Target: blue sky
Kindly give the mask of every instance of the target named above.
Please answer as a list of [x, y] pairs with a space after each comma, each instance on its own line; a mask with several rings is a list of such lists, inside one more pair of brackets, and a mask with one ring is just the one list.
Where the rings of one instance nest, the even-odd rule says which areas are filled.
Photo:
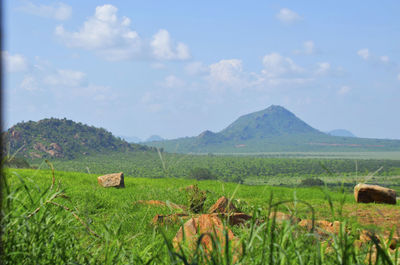
[[312, 126], [322, 131], [344, 128], [361, 137], [400, 139], [400, 1], [395, 1], [155, 1], [48, 1], [14, 0], [4, 2], [5, 34], [2, 58], [5, 65], [4, 113], [6, 128], [20, 121], [38, 120], [48, 117], [66, 118], [108, 129], [117, 135], [134, 136], [144, 139], [153, 134], [168, 138], [197, 135], [207, 129], [217, 132], [228, 125], [241, 115], [264, 109], [271, 105], [282, 105]]

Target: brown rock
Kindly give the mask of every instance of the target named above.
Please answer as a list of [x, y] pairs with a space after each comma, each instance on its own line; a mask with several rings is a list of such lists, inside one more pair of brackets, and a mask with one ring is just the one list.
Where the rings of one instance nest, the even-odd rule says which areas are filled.
[[180, 228], [177, 233], [173, 240], [173, 244], [176, 250], [177, 249], [179, 248], [179, 244], [183, 244], [184, 238], [185, 236], [185, 239], [188, 243], [189, 247], [190, 247], [194, 249], [196, 247], [195, 244], [197, 238], [198, 232], [198, 218], [191, 218], [181, 227]]
[[248, 221], [252, 219], [252, 216], [248, 215], [244, 213], [215, 213], [211, 214], [214, 216], [218, 216], [218, 217], [225, 220], [231, 225], [243, 225]]
[[211, 213], [224, 213], [233, 212], [237, 212], [237, 211], [236, 207], [232, 204], [232, 202], [228, 200], [225, 196], [220, 197], [215, 204], [211, 206], [208, 212]]
[[279, 212], [271, 212], [269, 217], [270, 219], [275, 217], [275, 222], [278, 223], [283, 223], [285, 221], [289, 221], [293, 224], [300, 222], [300, 218], [294, 217], [296, 216], [291, 215], [281, 212], [277, 211]]
[[[338, 234], [340, 229], [340, 222], [336, 221], [332, 222], [334, 223], [324, 220], [317, 220], [314, 222], [314, 226], [315, 230], [318, 234], [322, 236], [326, 236], [330, 234]], [[298, 222], [299, 226], [306, 228], [307, 230], [311, 230], [312, 228], [312, 220], [305, 219]]]
[[154, 200], [150, 200], [144, 201], [141, 200], [136, 202], [137, 203], [151, 205], [166, 206], [166, 203], [164, 201]]
[[230, 229], [224, 228], [221, 220], [214, 215], [207, 214], [203, 214], [198, 217], [192, 218], [185, 223], [179, 230], [173, 240], [173, 244], [175, 249], [179, 249], [179, 245], [183, 244], [184, 240], [183, 235], [185, 238], [185, 240], [189, 247], [194, 250], [196, 247], [197, 240], [199, 235], [203, 234], [207, 234], [202, 238], [201, 243], [206, 253], [210, 253], [213, 249], [212, 240], [210, 234], [214, 240], [218, 240], [221, 244], [222, 252], [224, 251], [226, 242], [225, 243], [224, 229], [228, 232], [228, 239], [232, 247], [237, 249], [236, 253], [240, 253], [240, 249], [238, 247], [238, 240]]
[[98, 177], [98, 184], [104, 187], [112, 187], [123, 188], [125, 187], [124, 182], [124, 176], [122, 172], [118, 173], [109, 174], [101, 176]]
[[34, 152], [31, 152], [30, 155], [31, 157], [36, 158], [42, 158], [42, 155], [39, 154]]
[[35, 150], [46, 152], [47, 150], [44, 144], [40, 143], [36, 143], [33, 147], [35, 148], [33, 149], [37, 149]]
[[372, 241], [371, 237], [375, 239], [375, 241], [380, 242], [381, 242], [381, 238], [383, 238], [386, 243], [389, 247], [390, 249], [394, 250], [398, 247], [400, 247], [400, 237], [395, 235], [392, 237], [390, 241], [389, 240], [389, 233], [384, 234], [382, 237], [378, 237], [376, 234], [367, 230], [363, 230], [360, 234], [359, 241], [359, 246], [360, 248], [363, 244], [368, 243]]
[[51, 143], [50, 146], [50, 148], [58, 152], [62, 152], [62, 150], [61, 146], [56, 143]]
[[396, 204], [396, 193], [394, 190], [376, 185], [359, 184], [355, 186], [354, 191], [355, 200], [359, 203], [370, 203], [374, 202], [377, 203]]
[[140, 201], [136, 201], [135, 204], [143, 204], [159, 206], [167, 207], [169, 206], [174, 209], [188, 210], [187, 209], [187, 207], [182, 205], [180, 205], [170, 202], [167, 203], [163, 201], [155, 200], [149, 200], [145, 201], [143, 200], [138, 200]]
[[194, 189], [194, 185], [189, 185], [189, 186], [182, 188], [180, 188], [180, 191], [184, 190], [184, 191], [188, 192]]
[[58, 153], [54, 150], [45, 151], [47, 152], [47, 153], [54, 157], [55, 155], [56, 157]]
[[17, 131], [13, 130], [11, 134], [11, 138], [16, 139], [14, 140], [19, 140], [21, 137], [21, 133]]
[[189, 215], [184, 213], [175, 213], [177, 214], [163, 215], [158, 215], [160, 214], [155, 215], [152, 221], [152, 224], [155, 225], [175, 224], [183, 220], [185, 220], [189, 218]]

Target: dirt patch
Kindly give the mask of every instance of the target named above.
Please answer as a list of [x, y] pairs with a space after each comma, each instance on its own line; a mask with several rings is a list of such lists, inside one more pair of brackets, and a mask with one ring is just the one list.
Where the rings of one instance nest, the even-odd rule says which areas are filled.
[[364, 226], [369, 226], [373, 225], [381, 229], [384, 234], [389, 233], [394, 227], [396, 236], [400, 236], [400, 208], [397, 206], [390, 206], [374, 204], [370, 204], [366, 205], [350, 205], [343, 207], [348, 216], [356, 219], [358, 223]]

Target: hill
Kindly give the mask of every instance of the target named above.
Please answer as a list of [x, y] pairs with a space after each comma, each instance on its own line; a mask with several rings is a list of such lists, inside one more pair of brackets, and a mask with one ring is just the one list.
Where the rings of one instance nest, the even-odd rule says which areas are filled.
[[400, 150], [400, 140], [371, 139], [350, 137], [334, 136], [324, 133], [310, 126], [284, 107], [272, 105], [268, 108], [260, 111], [241, 116], [237, 120], [221, 131], [216, 133], [207, 130], [196, 137], [188, 137], [171, 140], [149, 142], [145, 143], [150, 146], [161, 147], [170, 152], [192, 153], [252, 153], [275, 152], [336, 152], [351, 151], [355, 152], [362, 151], [396, 151]]
[[126, 141], [130, 143], [138, 143], [142, 142], [142, 139], [139, 138], [134, 136], [129, 136], [117, 135], [117, 136]]
[[150, 137], [145, 140], [148, 142], [158, 141], [162, 141], [164, 140], [161, 136], [157, 135], [151, 135]]
[[18, 156], [26, 158], [30, 160], [48, 158], [61, 158], [70, 159], [85, 155], [108, 152], [126, 152], [140, 150], [151, 150], [152, 148], [145, 146], [129, 143], [121, 139], [114, 136], [109, 132], [102, 128], [98, 128], [75, 122], [71, 120], [51, 118], [41, 120], [36, 122], [34, 121], [22, 122], [17, 124], [10, 128], [7, 132], [3, 133], [4, 144], [3, 152], [13, 154], [18, 151]]
[[328, 134], [333, 136], [350, 137], [356, 137], [353, 133], [347, 130], [343, 129], [334, 129], [336, 130], [329, 131]]
[[266, 138], [272, 136], [293, 135], [300, 134], [321, 135], [322, 133], [307, 124], [298, 118], [291, 112], [280, 106], [273, 105], [264, 110], [252, 113], [239, 117], [236, 121], [220, 132], [220, 134], [224, 136], [228, 139], [237, 139], [244, 140], [258, 138]]

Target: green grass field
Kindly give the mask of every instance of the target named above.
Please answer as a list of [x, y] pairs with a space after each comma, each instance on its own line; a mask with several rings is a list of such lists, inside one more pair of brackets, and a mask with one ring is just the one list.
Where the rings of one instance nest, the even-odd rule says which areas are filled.
[[[103, 188], [97, 184], [97, 174], [55, 171], [55, 186], [51, 190], [52, 170], [6, 169], [7, 182], [3, 207], [5, 215], [2, 225], [6, 264], [179, 264], [185, 264], [178, 254], [168, 249], [168, 244], [179, 229], [180, 223], [159, 228], [150, 225], [152, 218], [157, 214], [169, 214], [177, 211], [169, 208], [135, 204], [137, 200], [158, 200], [187, 205], [186, 193], [180, 189], [194, 183], [207, 192], [207, 199], [204, 206], [205, 211], [222, 195], [239, 200], [239, 206], [244, 212], [261, 217], [267, 217], [272, 195], [272, 203], [283, 201], [293, 201], [281, 206], [279, 211], [294, 212], [301, 218], [311, 218], [311, 209], [300, 201], [305, 201], [313, 207], [317, 219], [334, 220], [344, 220], [339, 211], [341, 205], [356, 206], [352, 193], [320, 188], [293, 188], [262, 186], [249, 186], [217, 181], [199, 181], [176, 178], [166, 178], [156, 179], [125, 176], [125, 189]], [[267, 264], [271, 261], [275, 264], [339, 264], [360, 264], [365, 261], [368, 247], [361, 251], [349, 245], [354, 239], [352, 234], [335, 237], [333, 253], [324, 251], [326, 244], [316, 241], [313, 235], [305, 232], [297, 233], [296, 227], [289, 224], [277, 228], [268, 223], [252, 230], [253, 226], [245, 228], [232, 228], [241, 241], [245, 253], [237, 264]], [[396, 254], [383, 247], [379, 264], [395, 264]], [[197, 260], [201, 263], [220, 264], [232, 264], [232, 260], [217, 256], [215, 260]], [[355, 228], [360, 227], [352, 218], [345, 218], [355, 235], [360, 231]], [[383, 207], [389, 209], [398, 209], [399, 205]], [[189, 264], [196, 264], [193, 256]], [[334, 211], [329, 207], [331, 201]], [[190, 253], [185, 254], [190, 257]]]

